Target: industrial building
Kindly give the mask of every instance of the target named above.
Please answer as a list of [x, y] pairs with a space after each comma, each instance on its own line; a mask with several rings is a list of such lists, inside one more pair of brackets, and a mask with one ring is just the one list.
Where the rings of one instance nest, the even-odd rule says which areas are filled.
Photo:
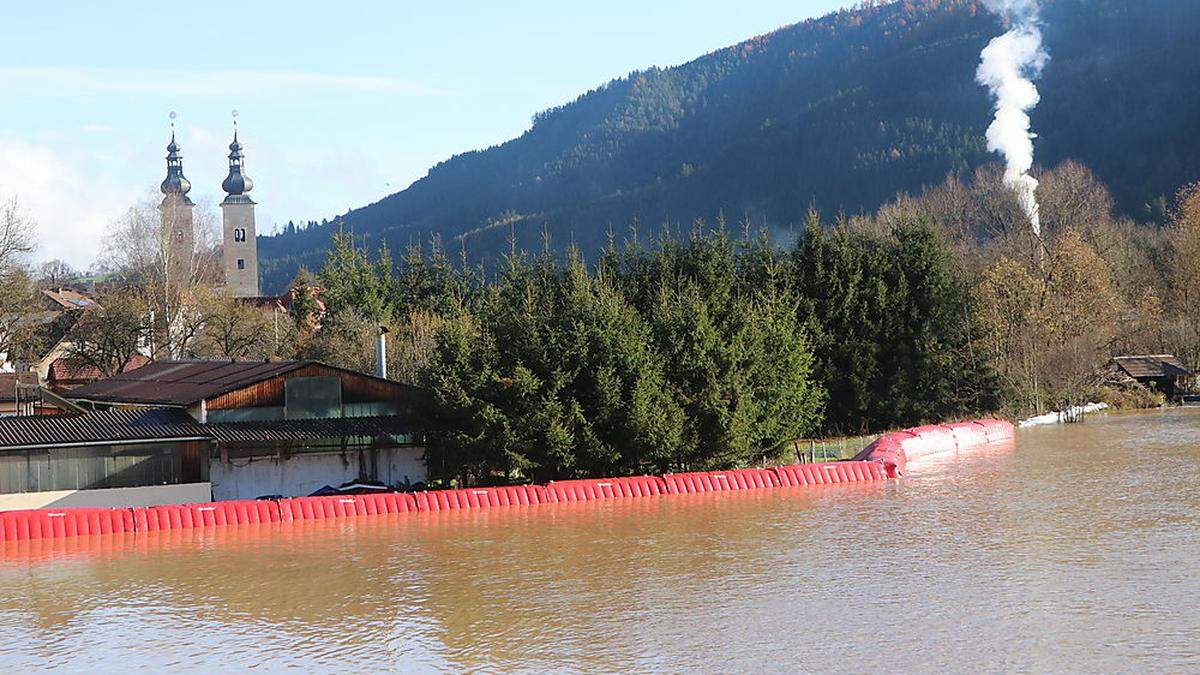
[[[65, 395], [73, 408], [55, 416], [0, 419], [0, 508], [4, 508], [6, 494], [68, 493], [72, 504], [123, 505], [112, 501], [144, 502], [133, 490], [155, 487], [157, 496], [173, 501], [162, 486], [178, 486], [192, 498], [203, 489], [215, 500], [252, 499], [263, 496], [305, 496], [326, 486], [335, 487], [353, 481], [369, 481], [401, 489], [426, 479], [423, 448], [413, 412], [417, 391], [400, 383], [311, 361], [242, 362], [220, 361], [161, 361], [74, 389]], [[25, 506], [30, 499], [8, 499]]]

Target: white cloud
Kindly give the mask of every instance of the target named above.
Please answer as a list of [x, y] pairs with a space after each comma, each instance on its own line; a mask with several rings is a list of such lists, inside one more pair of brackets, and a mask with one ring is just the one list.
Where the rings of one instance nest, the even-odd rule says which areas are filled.
[[[16, 195], [23, 211], [36, 222], [39, 245], [33, 256], [36, 261], [60, 258], [83, 270], [92, 264], [101, 252], [103, 237], [110, 223], [131, 205], [153, 194], [166, 169], [162, 160], [166, 138], [131, 140], [119, 134], [105, 134], [83, 146], [71, 136], [42, 141], [0, 135], [0, 197]], [[275, 225], [290, 219], [327, 218], [374, 201], [401, 186], [388, 188], [384, 173], [372, 154], [345, 148], [316, 148], [292, 144], [276, 145], [252, 132], [243, 134], [242, 143], [249, 145], [248, 173], [254, 178], [260, 233], [270, 233]], [[199, 204], [216, 204], [224, 196], [219, 186], [227, 171], [229, 129], [184, 123], [177, 134], [184, 150], [184, 170], [194, 186], [190, 195]]]
[[61, 258], [78, 267], [87, 267], [97, 256], [106, 226], [121, 210], [136, 198], [136, 191], [120, 190], [89, 177], [65, 160], [52, 148], [18, 139], [0, 137], [0, 195], [16, 197], [22, 211], [35, 222], [39, 245], [33, 257], [38, 260]]
[[83, 95], [139, 94], [236, 97], [240, 96], [294, 94], [317, 92], [363, 92], [426, 96], [444, 94], [443, 90], [399, 78], [364, 75], [346, 75], [268, 70], [196, 70], [171, 69], [19, 66], [2, 66], [0, 70], [0, 99], [8, 92], [26, 98], [36, 95], [64, 98]]

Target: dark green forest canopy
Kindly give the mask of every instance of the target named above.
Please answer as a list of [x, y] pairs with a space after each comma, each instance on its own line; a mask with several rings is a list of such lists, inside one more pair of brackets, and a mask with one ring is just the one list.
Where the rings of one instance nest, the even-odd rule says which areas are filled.
[[410, 250], [395, 266], [386, 250], [372, 258], [339, 235], [320, 278], [329, 310], [317, 342], [338, 343], [337, 328], [354, 315], [394, 327], [401, 355], [422, 354], [409, 377], [423, 391], [421, 409], [428, 433], [428, 457], [435, 476], [470, 481], [539, 480], [747, 466], [796, 456], [791, 441], [821, 430], [862, 432], [993, 411], [1001, 404], [990, 355], [978, 347], [969, 286], [947, 242], [925, 222], [901, 223], [885, 236], [839, 228], [826, 234], [814, 215], [794, 251], [779, 251], [764, 237], [732, 236], [721, 226], [647, 248], [635, 242], [606, 248], [590, 268], [574, 249], [565, 256], [506, 254], [491, 275], [448, 264], [439, 250], [426, 257]]
[[[261, 239], [265, 288], [277, 291], [300, 266], [319, 267], [332, 232], [340, 227], [397, 250], [438, 235], [450, 250], [465, 249], [473, 260], [496, 260], [514, 234], [520, 246], [536, 249], [544, 232], [559, 251], [573, 244], [590, 256], [603, 247], [609, 232], [637, 223], [646, 235], [663, 226], [724, 214], [772, 230], [777, 238], [788, 236], [813, 204], [826, 213], [868, 213], [900, 192], [913, 192], [993, 160], [982, 139], [991, 117], [987, 92], [973, 80], [981, 48], [1004, 27], [975, 0], [908, 0], [891, 4], [876, 3], [797, 24], [669, 69], [651, 68], [613, 81], [565, 105], [536, 115], [531, 129], [521, 137], [489, 149], [465, 153], [440, 164], [406, 190], [328, 222]], [[1161, 220], [1168, 199], [1180, 185], [1200, 178], [1200, 3], [1190, 0], [1044, 0], [1045, 36], [1052, 59], [1039, 83], [1043, 100], [1033, 115], [1039, 164], [1051, 167], [1070, 157], [1090, 167], [1112, 190], [1121, 212], [1137, 218]]]

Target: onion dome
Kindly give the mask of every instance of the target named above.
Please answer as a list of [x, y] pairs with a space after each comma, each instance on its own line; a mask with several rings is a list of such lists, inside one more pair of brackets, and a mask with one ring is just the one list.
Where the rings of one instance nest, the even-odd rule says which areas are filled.
[[236, 128], [235, 128], [233, 141], [230, 145], [229, 164], [229, 174], [222, 183], [222, 188], [229, 196], [241, 196], [253, 189], [253, 181], [243, 173], [243, 163], [244, 159], [243, 146], [239, 143]]
[[177, 195], [187, 201], [187, 194], [191, 188], [191, 182], [183, 175], [181, 147], [177, 143], [173, 131], [171, 140], [167, 148], [168, 154], [166, 158], [167, 164], [167, 175], [160, 187], [162, 193], [169, 196]]

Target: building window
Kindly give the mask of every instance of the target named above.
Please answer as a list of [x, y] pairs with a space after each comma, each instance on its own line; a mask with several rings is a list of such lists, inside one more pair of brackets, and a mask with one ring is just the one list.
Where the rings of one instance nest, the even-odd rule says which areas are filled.
[[245, 228], [235, 228], [233, 233], [235, 242], [245, 242], [247, 237]]
[[237, 269], [242, 270], [246, 269], [245, 268], [245, 260], [243, 259], [238, 259], [237, 262]]

